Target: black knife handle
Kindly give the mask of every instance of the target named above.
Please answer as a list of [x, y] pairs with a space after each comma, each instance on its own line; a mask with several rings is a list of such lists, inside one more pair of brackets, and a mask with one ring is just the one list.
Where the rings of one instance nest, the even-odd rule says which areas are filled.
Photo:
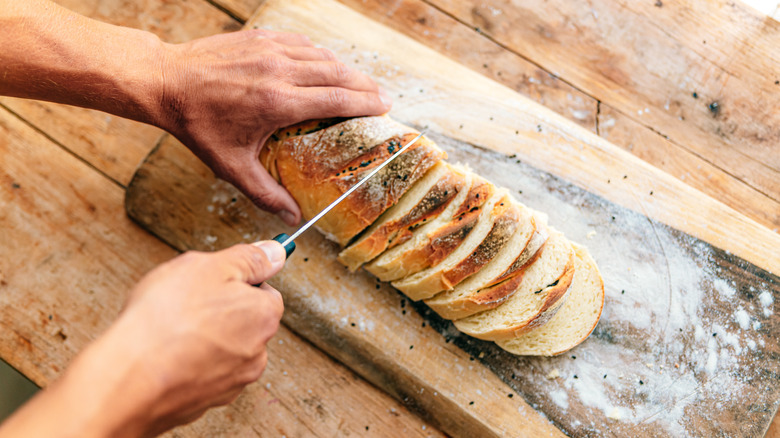
[[[296, 248], [295, 241], [289, 243], [284, 247], [286, 254], [286, 258], [289, 258]], [[282, 244], [289, 238], [289, 235], [283, 233], [276, 235], [272, 240]]]

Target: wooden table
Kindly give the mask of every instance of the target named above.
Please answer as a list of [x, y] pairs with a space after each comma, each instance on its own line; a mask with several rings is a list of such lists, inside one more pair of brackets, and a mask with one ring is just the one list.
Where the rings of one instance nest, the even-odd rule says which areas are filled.
[[[615, 2], [597, 5], [573, 4], [560, 0], [541, 2], [475, 2], [402, 0], [394, 2], [342, 0], [347, 5], [530, 97], [772, 230], [780, 230], [780, 110], [780, 24], [734, 2]], [[177, 252], [135, 226], [125, 215], [121, 199], [134, 169], [162, 135], [160, 130], [92, 111], [39, 102], [2, 98], [0, 102], [0, 224], [0, 356], [43, 387], [59, 374], [73, 356], [112, 322], [121, 306], [125, 291], [150, 268]], [[202, 435], [242, 427], [257, 431], [272, 429], [288, 435], [334, 435], [354, 433], [439, 435], [404, 407], [283, 327], [270, 350], [277, 359], [249, 393], [266, 403], [254, 416], [234, 419], [249, 400], [243, 396], [235, 406], [214, 411], [183, 431]], [[61, 0], [63, 5], [93, 18], [152, 31], [171, 43], [238, 29], [262, 0], [144, 0]], [[775, 420], [768, 436], [780, 436], [780, 421]]]

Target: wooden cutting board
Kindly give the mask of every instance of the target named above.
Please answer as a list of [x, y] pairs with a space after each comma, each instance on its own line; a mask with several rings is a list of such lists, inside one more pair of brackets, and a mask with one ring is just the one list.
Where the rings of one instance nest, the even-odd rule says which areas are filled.
[[[554, 358], [512, 357], [492, 344], [459, 335], [452, 325], [363, 272], [350, 274], [334, 260], [338, 249], [315, 232], [304, 234], [285, 270], [270, 282], [286, 296], [284, 323], [454, 436], [538, 436], [557, 433], [526, 402], [570, 435], [713, 436], [762, 436], [777, 409], [780, 392], [780, 319], [774, 310], [780, 294], [779, 236], [546, 109], [339, 4], [328, 1], [298, 0], [265, 2], [247, 25], [304, 33], [373, 76], [395, 96], [394, 119], [423, 128], [448, 152], [451, 162], [463, 162], [498, 185], [510, 188], [519, 200], [549, 215], [551, 224], [590, 249], [604, 276], [607, 296], [604, 315], [592, 337], [568, 354]], [[127, 211], [135, 220], [176, 248], [210, 250], [291, 231], [271, 216], [256, 209], [232, 187], [219, 181], [176, 140], [167, 137], [140, 166], [127, 191]]]

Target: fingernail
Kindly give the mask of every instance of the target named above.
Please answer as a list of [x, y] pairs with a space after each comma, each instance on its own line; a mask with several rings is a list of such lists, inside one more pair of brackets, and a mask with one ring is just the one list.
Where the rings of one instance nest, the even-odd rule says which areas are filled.
[[392, 105], [392, 100], [386, 91], [383, 87], [379, 87], [379, 94], [381, 102], [387, 107], [393, 106]]
[[282, 210], [277, 213], [277, 215], [288, 225], [293, 226], [297, 225], [297, 222], [294, 214], [286, 210]]
[[276, 269], [280, 268], [284, 264], [286, 257], [286, 253], [283, 246], [277, 242], [271, 241], [267, 241], [261, 243], [256, 246], [263, 251], [268, 259], [271, 263], [273, 268]]

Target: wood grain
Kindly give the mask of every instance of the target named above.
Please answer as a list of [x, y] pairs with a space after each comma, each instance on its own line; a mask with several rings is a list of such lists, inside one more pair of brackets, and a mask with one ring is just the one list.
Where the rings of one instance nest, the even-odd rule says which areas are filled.
[[[128, 219], [122, 206], [123, 190], [4, 110], [0, 110], [0, 239], [0, 340], [0, 356], [44, 388], [61, 373], [76, 353], [108, 327], [118, 314], [126, 292], [147, 270], [176, 255], [176, 251], [139, 228]], [[266, 436], [267, 430], [289, 436], [332, 436], [336, 434], [363, 434], [369, 428], [383, 437], [401, 432], [404, 436], [442, 436], [439, 432], [392, 399], [282, 326], [269, 347], [269, 365], [260, 382], [249, 387], [235, 404], [210, 413], [193, 425], [174, 432], [175, 436]]]
[[[746, 213], [754, 212], [762, 197], [769, 210], [776, 210], [780, 194], [780, 159], [775, 149], [780, 135], [780, 113], [774, 110], [780, 105], [779, 64], [780, 24], [737, 2], [655, 2], [621, 2], [615, 3], [529, 2], [506, 1], [486, 3], [432, 0], [431, 4], [521, 56], [531, 61], [647, 128], [655, 131], [676, 147], [695, 155], [714, 167], [746, 184], [757, 192]], [[723, 194], [705, 183], [694, 186], [718, 198]], [[776, 230], [780, 228], [780, 219], [776, 216], [765, 224]], [[711, 174], [702, 172], [706, 180]], [[732, 204], [741, 211], [742, 205]]]

